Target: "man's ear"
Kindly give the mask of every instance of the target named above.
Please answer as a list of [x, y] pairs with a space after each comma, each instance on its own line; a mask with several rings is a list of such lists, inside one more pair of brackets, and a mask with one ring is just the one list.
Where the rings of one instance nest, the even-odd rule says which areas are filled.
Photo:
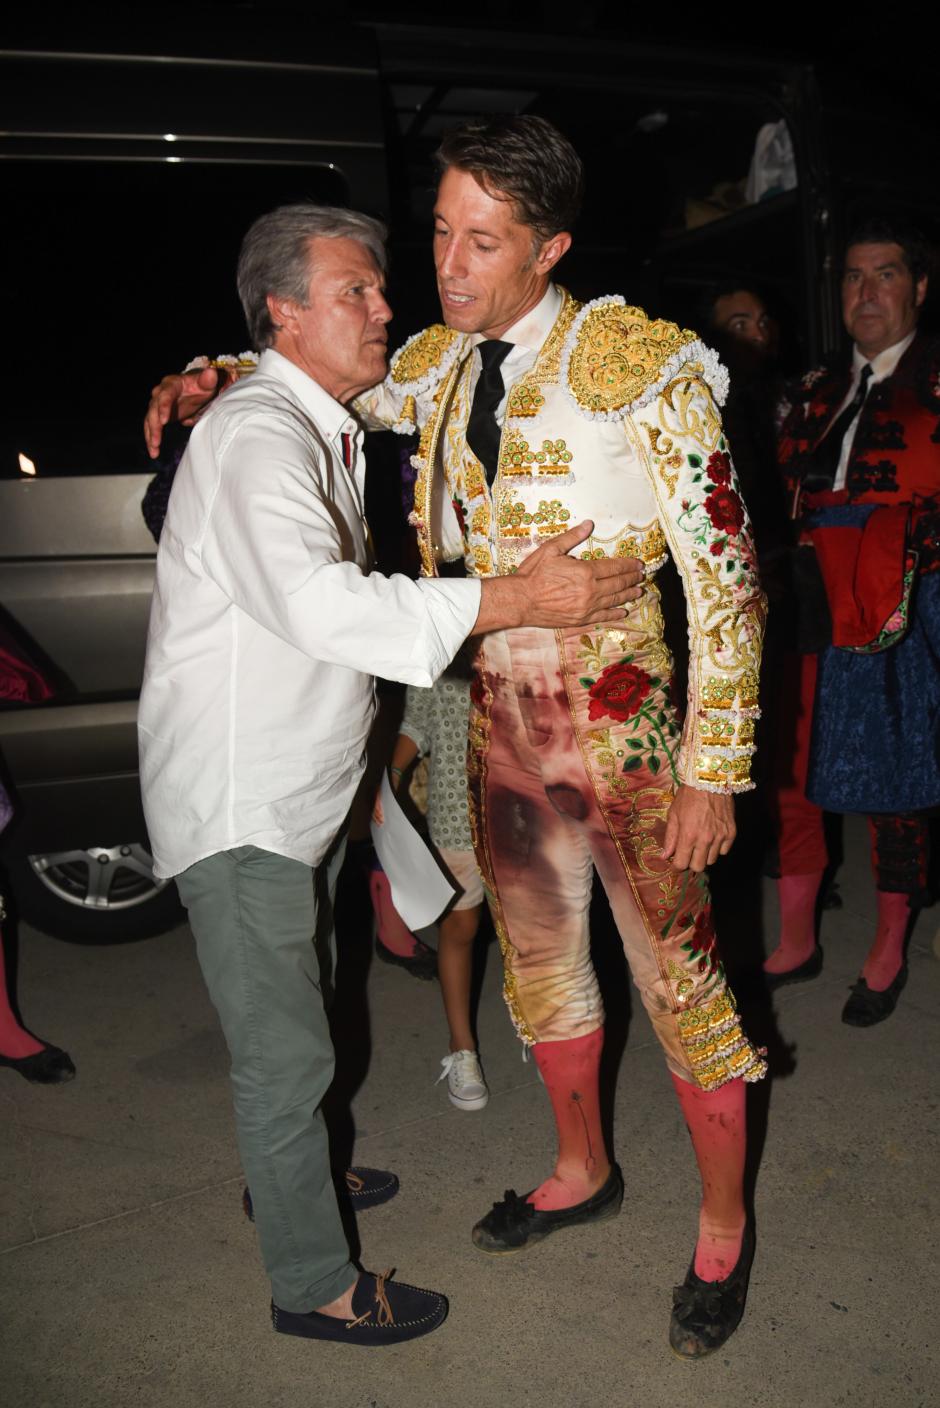
[[915, 285], [915, 302], [914, 306], [919, 308], [924, 302], [926, 297], [928, 285], [928, 277], [925, 275], [919, 279]]
[[543, 243], [536, 255], [534, 263], [536, 269], [539, 274], [547, 275], [569, 249], [573, 239], [569, 232], [561, 231]]
[[290, 331], [296, 322], [296, 305], [292, 299], [280, 298], [272, 294], [267, 294], [266, 301], [268, 311], [275, 331]]

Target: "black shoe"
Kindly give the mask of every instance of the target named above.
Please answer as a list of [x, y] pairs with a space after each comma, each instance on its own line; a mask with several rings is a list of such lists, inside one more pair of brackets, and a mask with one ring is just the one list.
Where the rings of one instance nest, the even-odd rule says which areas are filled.
[[448, 1312], [448, 1300], [442, 1295], [388, 1279], [392, 1273], [388, 1271], [377, 1276], [366, 1272], [361, 1273], [352, 1298], [354, 1318], [347, 1321], [313, 1311], [305, 1314], [283, 1311], [272, 1302], [271, 1311], [274, 1330], [312, 1339], [335, 1341], [353, 1345], [387, 1345], [413, 1339], [431, 1332], [443, 1322]]
[[437, 977], [437, 952], [416, 938], [414, 953], [408, 957], [397, 954], [386, 948], [376, 937], [375, 948], [377, 957], [388, 964], [398, 966], [420, 980], [431, 981]]
[[683, 1284], [674, 1288], [673, 1295], [674, 1304], [669, 1327], [669, 1344], [680, 1358], [695, 1359], [704, 1357], [721, 1347], [734, 1332], [743, 1315], [754, 1252], [754, 1231], [749, 1221], [745, 1229], [738, 1261], [729, 1276], [720, 1281], [703, 1281], [694, 1273], [694, 1256]]
[[514, 1190], [507, 1190], [503, 1201], [495, 1203], [492, 1209], [472, 1230], [472, 1241], [477, 1248], [491, 1254], [515, 1253], [538, 1242], [560, 1229], [615, 1217], [619, 1212], [623, 1197], [623, 1180], [618, 1165], [612, 1165], [610, 1174], [604, 1185], [590, 1198], [569, 1208], [549, 1211], [539, 1210], [526, 1200], [529, 1195], [519, 1197]]
[[[342, 1177], [342, 1183], [337, 1176], [337, 1193], [340, 1200], [346, 1195], [355, 1213], [379, 1205], [394, 1197], [399, 1190], [399, 1178], [390, 1171], [358, 1166], [348, 1169]], [[242, 1206], [247, 1219], [254, 1221], [253, 1205], [250, 1190], [246, 1186], [242, 1195]]]
[[396, 1174], [389, 1171], [360, 1166], [348, 1168], [344, 1175], [345, 1189], [352, 1207], [355, 1212], [383, 1204], [395, 1196], [399, 1190], [399, 1180]]
[[780, 973], [771, 973], [764, 970], [765, 985], [768, 991], [772, 992], [785, 985], [809, 981], [817, 977], [821, 973], [823, 965], [823, 952], [818, 943], [813, 952], [808, 959], [794, 968]]
[[908, 975], [907, 963], [902, 963], [897, 975], [888, 988], [882, 991], [875, 991], [869, 988], [864, 978], [860, 977], [853, 987], [841, 1015], [841, 1019], [844, 1023], [857, 1027], [870, 1027], [886, 1019], [895, 1009], [898, 998], [906, 983]]
[[35, 1083], [48, 1084], [64, 1083], [73, 1079], [76, 1074], [76, 1069], [68, 1053], [55, 1046], [45, 1046], [41, 1051], [24, 1058], [14, 1058], [0, 1055], [0, 1066], [15, 1070], [27, 1080]]

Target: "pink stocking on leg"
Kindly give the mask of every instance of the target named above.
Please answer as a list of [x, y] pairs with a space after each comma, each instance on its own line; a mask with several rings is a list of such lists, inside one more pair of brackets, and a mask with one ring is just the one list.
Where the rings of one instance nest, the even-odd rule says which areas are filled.
[[379, 868], [372, 870], [369, 877], [370, 896], [376, 918], [378, 940], [386, 949], [400, 957], [410, 958], [414, 956], [416, 948], [416, 939], [399, 915], [393, 904], [390, 883], [384, 871]]
[[695, 1274], [705, 1281], [724, 1280], [738, 1262], [746, 1219], [743, 1197], [743, 1180], [746, 1144], [745, 1088], [742, 1079], [734, 1079], [712, 1091], [706, 1091], [673, 1075], [673, 1080], [692, 1142], [702, 1181], [699, 1233], [694, 1262]]
[[532, 1050], [551, 1101], [558, 1135], [558, 1155], [554, 1174], [530, 1195], [528, 1201], [541, 1210], [550, 1211], [572, 1206], [589, 1198], [603, 1185], [611, 1171], [602, 1132], [599, 1103], [599, 1070], [604, 1032], [601, 1028], [585, 1036], [567, 1040], [537, 1043]]
[[20, 1060], [44, 1050], [44, 1044], [32, 1037], [18, 1022], [11, 1008], [7, 993], [2, 936], [0, 934], [0, 1054], [14, 1060]]
[[781, 876], [777, 881], [780, 916], [780, 943], [764, 964], [764, 972], [775, 975], [785, 973], [799, 966], [811, 957], [816, 947], [815, 924], [815, 907], [823, 871]]
[[904, 893], [883, 891], [877, 891], [877, 926], [875, 940], [862, 969], [862, 976], [871, 990], [881, 992], [890, 986], [900, 969], [903, 959], [903, 945], [911, 913], [908, 894]]

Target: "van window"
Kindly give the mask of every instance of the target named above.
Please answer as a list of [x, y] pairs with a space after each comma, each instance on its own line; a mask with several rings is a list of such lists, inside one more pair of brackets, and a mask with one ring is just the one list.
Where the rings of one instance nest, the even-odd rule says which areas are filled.
[[172, 154], [162, 160], [9, 160], [1, 164], [7, 249], [1, 298], [8, 349], [0, 424], [0, 478], [20, 475], [20, 456], [27, 456], [41, 476], [151, 470], [140, 432], [147, 391], [159, 376], [201, 353], [239, 352], [250, 345], [234, 285], [239, 242], [252, 219], [281, 203], [305, 199], [345, 205], [348, 196], [343, 175], [329, 165], [271, 162], [175, 160]]

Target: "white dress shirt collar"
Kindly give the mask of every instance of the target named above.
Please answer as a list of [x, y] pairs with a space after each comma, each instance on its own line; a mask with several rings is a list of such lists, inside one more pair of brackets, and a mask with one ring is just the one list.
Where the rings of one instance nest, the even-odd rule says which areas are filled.
[[[880, 382], [893, 374], [900, 360], [913, 341], [916, 334], [916, 328], [902, 340], [883, 350], [870, 360], [872, 368], [872, 383]], [[853, 383], [857, 383], [864, 365], [869, 361], [860, 351], [857, 345], [853, 345]]]
[[[498, 340], [538, 353], [541, 349], [557, 319], [562, 303], [562, 296], [557, 287], [550, 283], [539, 302], [506, 330]], [[475, 346], [486, 340], [485, 335], [478, 333], [473, 335], [472, 341]]]
[[295, 363], [270, 347], [262, 353], [259, 363], [259, 370], [273, 376], [286, 384], [303, 408], [334, 444], [338, 454], [342, 460], [340, 437], [343, 432], [354, 433], [359, 428], [349, 409], [336, 400]]

